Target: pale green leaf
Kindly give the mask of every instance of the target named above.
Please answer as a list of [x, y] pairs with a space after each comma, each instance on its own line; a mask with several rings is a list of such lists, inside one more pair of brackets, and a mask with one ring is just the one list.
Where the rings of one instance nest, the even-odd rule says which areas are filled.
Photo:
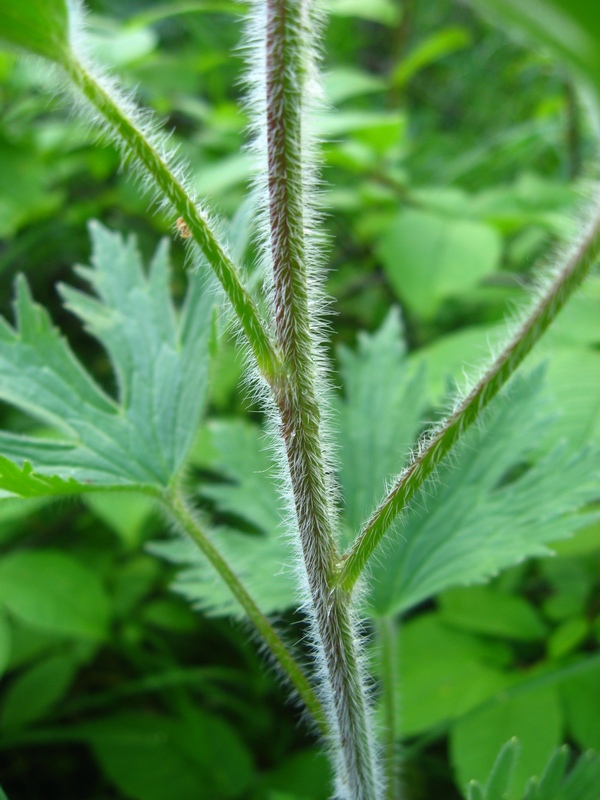
[[450, 738], [451, 757], [458, 784], [465, 787], [473, 778], [483, 784], [487, 782], [500, 749], [509, 738], [517, 737], [521, 746], [521, 755], [514, 768], [508, 791], [505, 792], [503, 800], [522, 800], [527, 780], [533, 775], [540, 775], [561, 739], [563, 726], [560, 704], [554, 687], [530, 688], [511, 696], [500, 694], [497, 698], [459, 720], [453, 727]]
[[54, 438], [38, 438], [0, 432], [0, 489], [21, 496], [68, 493], [127, 486], [157, 489], [168, 486], [183, 463], [193, 440], [207, 384], [208, 341], [214, 297], [198, 275], [191, 275], [183, 310], [177, 315], [169, 297], [169, 270], [165, 243], [159, 247], [146, 277], [133, 237], [127, 241], [92, 222], [93, 268], [77, 270], [94, 288], [97, 298], [65, 286], [59, 287], [68, 308], [82, 319], [88, 332], [100, 341], [110, 357], [117, 379], [118, 401], [103, 391], [81, 365], [44, 310], [33, 302], [24, 278], [18, 281], [15, 307], [17, 323], [15, 330], [0, 318], [0, 398], [52, 428]]
[[341, 348], [339, 353], [344, 397], [335, 398], [334, 405], [337, 415], [340, 480], [344, 490], [345, 506], [344, 517], [349, 535], [355, 532], [379, 499], [386, 480], [402, 468], [419, 431], [426, 409], [423, 370], [409, 370], [398, 310], [392, 310], [376, 334], [359, 334], [357, 349]]
[[86, 495], [86, 503], [93, 513], [117, 534], [126, 548], [133, 549], [139, 546], [144, 525], [154, 510], [155, 502], [152, 498], [143, 495], [130, 492], [103, 492]]
[[398, 733], [406, 737], [425, 732], [440, 724], [458, 719], [509, 685], [510, 679], [495, 661], [496, 652], [493, 646], [474, 636], [448, 627], [437, 613], [429, 613], [410, 621], [399, 629], [397, 658], [401, 678], [395, 688], [397, 696], [396, 701], [400, 710], [397, 716]]
[[82, 563], [70, 555], [46, 549], [17, 551], [4, 557], [0, 565], [0, 602], [16, 617], [36, 628], [56, 634], [85, 639], [101, 639], [107, 635], [110, 608], [107, 594], [98, 576]]
[[450, 220], [427, 211], [411, 209], [401, 210], [379, 242], [378, 253], [390, 281], [398, 297], [416, 312], [426, 317], [433, 316], [441, 302], [450, 297], [459, 296], [462, 292], [475, 286], [485, 276], [498, 268], [501, 252], [501, 238], [495, 229], [482, 223], [470, 221]]
[[327, 0], [326, 6], [328, 11], [332, 16], [351, 17], [377, 22], [392, 27], [397, 24], [399, 17], [399, 13], [398, 8], [392, 0], [369, 0], [369, 2], [363, 2], [360, 0]]
[[[257, 426], [238, 420], [213, 422], [210, 426], [211, 449], [217, 454], [212, 464], [231, 482], [203, 485], [203, 494], [215, 501], [219, 510], [252, 525], [256, 533], [242, 533], [231, 525], [211, 532], [211, 538], [264, 613], [280, 612], [295, 604], [297, 598], [293, 570], [293, 548], [281, 519], [282, 503], [278, 495], [272, 458], [266, 437]], [[209, 613], [240, 615], [240, 608], [223, 582], [219, 581], [194, 544], [181, 539], [151, 544], [150, 552], [185, 567], [175, 581], [174, 588], [192, 602]]]
[[21, 0], [17, 3], [13, 0], [0, 0], [0, 43], [30, 52], [60, 63], [64, 61], [69, 51], [69, 3], [65, 0]]
[[549, 553], [546, 543], [566, 537], [590, 521], [590, 515], [573, 513], [596, 497], [600, 464], [597, 449], [573, 450], [563, 442], [530, 466], [531, 451], [551, 422], [541, 400], [541, 375], [538, 371], [527, 378], [515, 379], [508, 392], [499, 397], [483, 418], [480, 426], [467, 434], [452, 463], [440, 468], [436, 485], [429, 484], [390, 538], [384, 558], [374, 562], [372, 569], [373, 582], [368, 602], [373, 615], [386, 615], [405, 610], [447, 588], [484, 581], [502, 569], [532, 556], [543, 556]]
[[496, 591], [484, 586], [465, 587], [445, 591], [440, 598], [442, 618], [446, 623], [462, 629], [485, 635], [526, 641], [542, 639], [548, 630], [532, 604], [521, 597]]

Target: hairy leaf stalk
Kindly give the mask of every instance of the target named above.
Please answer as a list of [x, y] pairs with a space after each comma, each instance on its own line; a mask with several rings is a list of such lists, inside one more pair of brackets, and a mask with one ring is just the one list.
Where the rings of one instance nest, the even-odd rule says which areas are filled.
[[268, 210], [276, 331], [287, 374], [274, 395], [279, 410], [309, 595], [308, 606], [323, 684], [323, 698], [330, 716], [330, 741], [336, 756], [338, 795], [348, 800], [375, 800], [379, 795], [375, 750], [370, 728], [368, 703], [360, 661], [358, 641], [348, 593], [334, 588], [339, 553], [334, 538], [330, 480], [322, 446], [322, 421], [316, 392], [319, 356], [310, 304], [308, 259], [311, 251], [306, 241], [307, 209], [307, 184], [303, 172], [307, 153], [303, 145], [302, 115], [303, 95], [310, 65], [310, 4], [304, 0], [266, 0], [266, 127], [268, 174]]
[[127, 157], [131, 156], [156, 186], [160, 193], [183, 219], [192, 237], [216, 275], [230, 301], [255, 357], [261, 373], [270, 384], [274, 381], [279, 372], [280, 360], [264, 322], [260, 317], [254, 301], [242, 283], [239, 273], [215, 235], [205, 215], [190, 195], [184, 182], [171, 165], [167, 156], [148, 136], [134, 114], [97, 77], [73, 56], [65, 61], [64, 67], [70, 80], [79, 90], [114, 136], [124, 146]]
[[251, 596], [221, 554], [202, 530], [182, 498], [178, 493], [172, 493], [165, 498], [165, 507], [179, 528], [193, 540], [222, 579], [241, 606], [275, 659], [289, 680], [322, 732], [327, 735], [327, 726], [322, 706], [309, 683], [297, 663], [267, 619], [262, 613]]
[[415, 456], [367, 522], [352, 548], [339, 578], [339, 585], [348, 591], [352, 589], [382, 537], [421, 487], [470, 426], [479, 418], [482, 411], [506, 383], [563, 307], [575, 289], [579, 287], [600, 256], [600, 209], [596, 208], [580, 241], [573, 248], [545, 286], [542, 286], [537, 297], [498, 356], [468, 394], [458, 403], [454, 412], [440, 425], [423, 437]]

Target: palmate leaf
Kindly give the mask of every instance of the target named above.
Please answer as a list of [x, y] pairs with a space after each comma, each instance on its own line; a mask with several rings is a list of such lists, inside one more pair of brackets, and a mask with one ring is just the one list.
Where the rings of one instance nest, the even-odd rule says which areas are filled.
[[67, 307], [85, 323], [86, 328], [107, 350], [117, 378], [118, 400], [108, 395], [83, 368], [43, 308], [33, 302], [24, 277], [17, 281], [15, 330], [0, 318], [0, 398], [52, 429], [53, 438], [30, 437], [0, 431], [0, 492], [23, 497], [81, 492], [102, 488], [142, 487], [152, 491], [168, 486], [182, 464], [193, 439], [206, 388], [209, 337], [214, 296], [195, 274], [191, 276], [183, 310], [176, 315], [169, 294], [169, 270], [166, 244], [160, 244], [146, 277], [135, 244], [92, 222], [93, 267], [77, 270], [96, 291], [97, 298], [66, 286], [59, 287]]

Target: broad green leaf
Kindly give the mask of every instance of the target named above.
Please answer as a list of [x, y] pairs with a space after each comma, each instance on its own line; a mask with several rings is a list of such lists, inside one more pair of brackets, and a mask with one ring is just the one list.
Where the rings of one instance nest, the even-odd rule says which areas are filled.
[[556, 689], [549, 687], [529, 689], [511, 696], [501, 694], [494, 700], [487, 703], [455, 723], [450, 736], [451, 758], [459, 786], [465, 787], [473, 778], [482, 784], [487, 782], [498, 753], [507, 740], [516, 737], [522, 748], [520, 757], [514, 768], [509, 790], [505, 794], [503, 800], [522, 800], [527, 780], [533, 775], [540, 775], [561, 739], [563, 722]]
[[426, 402], [423, 371], [409, 372], [399, 313], [393, 309], [375, 335], [359, 334], [357, 349], [341, 348], [339, 354], [344, 398], [335, 397], [334, 404], [337, 418], [340, 478], [344, 493], [345, 504], [344, 517], [349, 534], [356, 532], [379, 498], [386, 480], [401, 469], [417, 436], [425, 414]]
[[507, 594], [482, 586], [473, 587], [452, 589], [442, 594], [440, 599], [442, 619], [448, 624], [469, 631], [486, 635], [527, 641], [542, 639], [548, 630], [533, 606], [523, 598], [515, 595]]
[[202, 712], [189, 712], [184, 721], [155, 714], [123, 714], [82, 726], [74, 732], [80, 737], [89, 741], [104, 772], [125, 796], [140, 800], [164, 800], [166, 786], [171, 800], [189, 800], [198, 796], [199, 786], [206, 797], [238, 797], [247, 787], [251, 777], [251, 763], [249, 754], [235, 731], [221, 718]]
[[11, 683], [5, 695], [0, 714], [1, 723], [4, 730], [22, 727], [32, 723], [43, 717], [67, 693], [80, 665], [78, 659], [69, 654], [58, 654], [36, 664], [20, 674]]
[[355, 68], [345, 67], [338, 67], [328, 72], [323, 76], [325, 90], [329, 101], [333, 104], [337, 104], [354, 97], [366, 94], [385, 91], [388, 83], [379, 76]]
[[5, 614], [0, 611], [0, 679], [9, 663], [11, 654], [11, 642], [12, 638], [10, 626]]
[[537, 371], [527, 378], [518, 377], [483, 417], [481, 425], [468, 433], [452, 464], [440, 468], [435, 486], [430, 484], [418, 502], [409, 509], [388, 544], [385, 558], [374, 562], [372, 569], [373, 582], [368, 600], [371, 613], [385, 615], [405, 610], [447, 588], [482, 582], [503, 568], [529, 557], [548, 555], [547, 542], [566, 537], [590, 522], [589, 514], [574, 513], [597, 495], [600, 458], [593, 448], [573, 451], [564, 442], [521, 472], [530, 461], [532, 450], [549, 423], [541, 398], [541, 373]]
[[18, 2], [11, 0], [0, 0], [0, 43], [32, 53], [60, 63], [67, 58], [69, 50], [70, 17], [68, 0], [22, 0]]
[[467, 47], [471, 42], [471, 36], [465, 28], [455, 27], [449, 27], [437, 31], [418, 44], [393, 70], [391, 77], [392, 84], [399, 87], [404, 86], [413, 76], [426, 67], [450, 54]]
[[594, 670], [585, 672], [566, 679], [561, 685], [561, 693], [564, 702], [569, 732], [575, 741], [583, 748], [591, 748], [600, 752], [600, 715], [597, 711], [600, 707], [600, 666]]
[[578, 648], [588, 637], [590, 630], [590, 626], [588, 620], [584, 617], [575, 617], [564, 622], [555, 629], [547, 640], [547, 650], [549, 658], [556, 660], [561, 658]]
[[425, 317], [434, 316], [442, 300], [459, 295], [465, 290], [474, 286], [485, 276], [498, 268], [501, 252], [501, 241], [497, 232], [491, 227], [478, 222], [450, 220], [426, 211], [405, 208], [397, 216], [379, 243], [378, 253], [390, 282], [398, 297], [413, 310]]
[[11, 613], [31, 626], [50, 632], [83, 639], [100, 639], [106, 637], [109, 620], [109, 604], [108, 597], [100, 580], [89, 568], [73, 557], [56, 551], [39, 549], [41, 550], [16, 551], [4, 557], [0, 565], [0, 601]]
[[531, 40], [547, 47], [557, 56], [571, 64], [583, 78], [595, 86], [596, 91], [600, 93], [600, 9], [596, 3], [591, 3], [586, 0], [528, 0], [524, 2], [517, 0], [476, 0], [476, 6], [493, 11], [497, 20], [524, 31]]
[[133, 549], [139, 546], [144, 525], [152, 513], [156, 503], [152, 498], [130, 492], [103, 492], [86, 495], [86, 503], [93, 513], [118, 535], [124, 546], [129, 549]]
[[263, 782], [265, 789], [270, 789], [269, 800], [329, 800], [331, 795], [330, 788], [333, 778], [330, 765], [324, 751], [316, 749], [300, 751], [291, 756], [266, 775]]
[[[264, 613], [272, 613], [285, 610], [297, 602], [293, 568], [293, 550], [281, 520], [281, 501], [278, 494], [274, 468], [266, 437], [258, 427], [239, 420], [213, 422], [210, 426], [211, 448], [218, 453], [211, 467], [220, 471], [231, 483], [203, 485], [203, 494], [215, 501], [220, 512], [231, 515], [250, 524], [258, 533], [242, 533], [231, 525], [212, 532], [211, 537]], [[240, 608], [223, 582], [218, 580], [196, 547], [182, 538], [150, 545], [151, 552], [174, 563], [186, 566], [174, 583], [174, 589], [209, 613], [240, 615]]]
[[506, 687], [511, 681], [495, 661], [497, 655], [502, 655], [493, 645], [467, 633], [455, 630], [445, 624], [438, 613], [427, 613], [401, 627], [398, 639], [398, 659], [400, 679], [396, 688], [397, 695], [399, 735], [410, 736], [425, 732], [439, 724], [457, 719]]
[[157, 490], [168, 485], [181, 467], [194, 437], [207, 383], [208, 342], [214, 297], [199, 275], [191, 275], [183, 311], [177, 315], [168, 296], [169, 272], [166, 244], [160, 245], [146, 277], [133, 237], [127, 241], [92, 222], [93, 268], [77, 270], [94, 288], [97, 298], [65, 286], [59, 287], [68, 308], [84, 321], [87, 331], [100, 341], [109, 355], [117, 379], [118, 401], [111, 398], [87, 373], [51, 322], [47, 312], [33, 302], [24, 278], [18, 281], [15, 308], [17, 323], [15, 330], [0, 318], [0, 398], [54, 429], [52, 439], [0, 433], [0, 490], [21, 496], [71, 493], [128, 486]]

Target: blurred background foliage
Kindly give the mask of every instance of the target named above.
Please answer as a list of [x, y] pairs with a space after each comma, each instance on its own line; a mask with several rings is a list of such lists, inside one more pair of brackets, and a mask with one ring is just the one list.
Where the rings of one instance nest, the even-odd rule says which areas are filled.
[[[334, 359], [356, 345], [356, 331], [380, 329], [393, 305], [401, 307], [411, 369], [425, 369], [425, 416], [442, 399], [451, 379], [478, 362], [499, 320], [522, 298], [535, 265], [574, 232], [573, 213], [587, 196], [595, 148], [593, 118], [567, 66], [462, 4], [444, 0], [330, 0], [323, 64], [329, 111], [314, 122], [325, 140], [323, 197], [330, 254], [328, 288], [333, 298]], [[146, 545], [169, 536], [145, 500], [125, 494], [68, 502], [6, 502], [0, 505], [0, 778], [11, 800], [165, 799], [326, 800], [329, 768], [243, 623], [228, 617], [196, 613], [169, 589], [176, 568], [151, 556]], [[578, 751], [600, 747], [600, 524], [596, 521], [554, 548], [557, 558], [524, 562], [481, 587], [451, 589], [411, 610], [399, 644], [406, 795], [414, 800], [459, 798], [469, 777], [484, 778], [500, 746], [517, 727], [526, 754], [524, 771], [564, 740]], [[0, 311], [11, 320], [12, 279], [22, 271], [100, 382], [113, 386], [107, 357], [62, 308], [54, 288], [58, 280], [73, 282], [72, 266], [90, 258], [86, 220], [95, 217], [114, 230], [136, 233], [145, 258], [173, 231], [173, 220], [152, 210], [138, 186], [120, 170], [117, 151], [97, 144], [83, 125], [47, 91], [48, 76], [36, 66], [0, 52]], [[252, 208], [247, 197], [252, 160], [244, 148], [247, 119], [242, 107], [241, 5], [223, 0], [160, 4], [139, 0], [89, 0], [89, 23], [99, 58], [161, 118], [188, 162], [197, 191], [220, 209], [236, 253], [253, 274]], [[600, 439], [600, 279], [596, 273], [569, 306], [530, 363], [546, 361], [547, 403], [562, 436], [577, 448]], [[232, 477], [232, 453], [256, 412], [240, 392], [241, 363], [230, 340], [213, 342], [211, 408], [192, 465], [199, 501], [216, 524], [255, 537], [257, 525], [219, 500], [219, 486]], [[1, 427], [26, 432], [32, 422], [0, 402]], [[183, 246], [173, 242], [176, 298], [185, 286]], [[302, 632], [292, 605], [279, 612], [282, 622]], [[536, 448], [547, 451], [541, 432]]]

